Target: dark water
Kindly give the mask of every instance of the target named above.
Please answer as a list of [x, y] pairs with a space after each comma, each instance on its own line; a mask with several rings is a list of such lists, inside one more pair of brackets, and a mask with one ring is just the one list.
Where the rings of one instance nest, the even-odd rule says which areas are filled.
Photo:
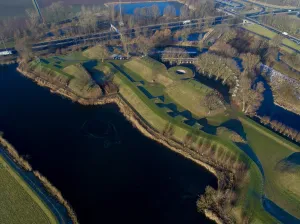
[[203, 193], [206, 185], [217, 186], [216, 179], [202, 168], [190, 161], [143, 136], [126, 121], [114, 104], [97, 107], [84, 107], [52, 94], [46, 89], [38, 86], [15, 71], [15, 64], [7, 67], [0, 67], [0, 130], [4, 132], [5, 138], [12, 143], [22, 155], [26, 155], [34, 169], [41, 171], [62, 193], [74, 208], [81, 223], [212, 223], [196, 211], [196, 201], [199, 195]]
[[257, 112], [259, 116], [267, 116], [271, 117], [272, 120], [276, 120], [296, 130], [300, 131], [300, 115], [298, 115], [279, 106], [275, 105], [274, 100], [273, 94], [271, 88], [266, 81], [262, 76], [259, 76], [256, 82], [261, 81], [264, 83], [265, 91], [263, 95], [264, 95], [264, 99], [261, 106]]

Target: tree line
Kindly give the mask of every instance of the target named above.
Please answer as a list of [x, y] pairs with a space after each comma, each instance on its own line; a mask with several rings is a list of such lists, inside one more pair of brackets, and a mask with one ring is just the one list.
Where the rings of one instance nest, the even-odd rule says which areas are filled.
[[272, 120], [269, 116], [262, 116], [264, 117], [260, 117], [260, 121], [265, 125], [266, 125], [270, 127], [274, 130], [286, 136], [299, 143], [300, 143], [300, 133], [299, 131], [288, 126], [276, 120]]

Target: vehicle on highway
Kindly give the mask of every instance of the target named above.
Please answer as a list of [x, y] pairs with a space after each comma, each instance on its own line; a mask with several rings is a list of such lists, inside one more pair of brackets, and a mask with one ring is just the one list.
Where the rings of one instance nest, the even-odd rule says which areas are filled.
[[12, 55], [12, 51], [0, 51], [0, 56], [3, 56]]
[[191, 22], [191, 20], [187, 20], [183, 21], [184, 26], [186, 24], [192, 23]]

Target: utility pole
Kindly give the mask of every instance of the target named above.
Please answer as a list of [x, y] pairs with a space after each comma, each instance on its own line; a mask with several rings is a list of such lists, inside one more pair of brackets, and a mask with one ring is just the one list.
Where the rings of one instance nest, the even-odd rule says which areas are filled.
[[120, 19], [119, 24], [120, 26], [124, 26], [124, 23], [122, 17], [122, 13], [121, 0], [119, 0], [119, 4], [120, 14]]
[[32, 0], [32, 2], [34, 6], [35, 9], [39, 15], [40, 19], [40, 21], [44, 22], [42, 21], [44, 21], [42, 16], [41, 11], [38, 4], [37, 0]]

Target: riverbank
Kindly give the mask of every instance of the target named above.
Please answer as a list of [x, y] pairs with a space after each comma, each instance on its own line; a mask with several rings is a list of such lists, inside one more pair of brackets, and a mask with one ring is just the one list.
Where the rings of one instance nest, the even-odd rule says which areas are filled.
[[[129, 1], [121, 2], [122, 5], [123, 4], [134, 4], [138, 3], [136, 4], [143, 3], [154, 3], [158, 2], [157, 3], [161, 2], [165, 3], [163, 2], [177, 2], [187, 6], [192, 10], [194, 10], [196, 9], [192, 6], [187, 4], [187, 2], [183, 0], [164, 0], [166, 1], [160, 0], [153, 0], [151, 1]], [[104, 3], [105, 7], [109, 7], [111, 5], [116, 5], [121, 4], [118, 2], [111, 2], [107, 3]]]
[[[114, 103], [119, 107], [120, 111], [128, 121], [144, 135], [149, 138], [167, 147], [173, 151], [179, 154], [201, 166], [208, 170], [208, 171], [218, 178], [218, 183], [223, 182], [228, 184], [228, 188], [232, 187], [232, 183], [227, 181], [231, 177], [227, 177], [225, 169], [221, 167], [218, 167], [218, 165], [212, 161], [205, 160], [203, 157], [201, 161], [201, 156], [194, 151], [190, 149], [185, 145], [183, 143], [172, 140], [164, 136], [160, 133], [155, 130], [142, 119], [128, 104], [120, 95], [114, 95], [102, 98], [97, 100], [93, 99], [92, 100], [88, 99], [81, 98], [66, 89], [58, 88], [54, 85], [31, 74], [18, 68], [17, 70], [26, 77], [31, 79], [35, 81], [38, 85], [49, 88], [52, 93], [58, 94], [80, 104], [85, 105], [102, 105], [110, 103]], [[220, 219], [219, 215], [214, 213], [211, 211], [207, 217], [214, 220]], [[232, 176], [229, 170], [227, 172], [228, 176]], [[223, 189], [228, 189], [223, 184]]]
[[[42, 207], [48, 207], [51, 212], [55, 215], [59, 223], [66, 223], [70, 220], [65, 220], [64, 216], [56, 205], [56, 200], [66, 209], [69, 219], [75, 224], [79, 224], [78, 220], [74, 211], [68, 202], [64, 199], [59, 191], [43, 176], [37, 171], [34, 171], [28, 161], [25, 160], [10, 143], [1, 136], [0, 137], [0, 145], [5, 151], [9, 155], [5, 156], [6, 160], [11, 159], [10, 165], [13, 166], [16, 171], [28, 186], [24, 186], [24, 189], [30, 187], [35, 194], [31, 193], [37, 202], [36, 196], [42, 202], [38, 203]], [[23, 170], [25, 172], [29, 172], [29, 174], [23, 174]], [[33, 177], [30, 177], [30, 174], [33, 174]], [[46, 195], [48, 193], [50, 197]]]
[[284, 109], [291, 112], [296, 114], [299, 115], [300, 115], [300, 110], [296, 107], [294, 107], [289, 104], [288, 104], [284, 101], [279, 101], [276, 97], [275, 95], [274, 98], [274, 103], [275, 105]]

